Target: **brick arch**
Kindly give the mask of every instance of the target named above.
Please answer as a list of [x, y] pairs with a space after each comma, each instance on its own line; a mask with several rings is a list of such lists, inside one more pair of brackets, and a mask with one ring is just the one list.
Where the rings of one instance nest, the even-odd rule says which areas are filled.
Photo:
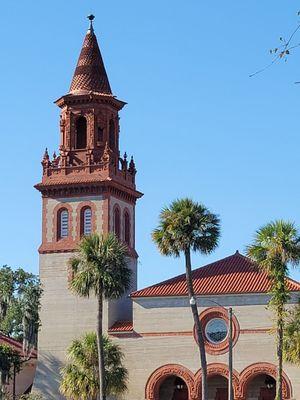
[[84, 209], [89, 208], [92, 210], [92, 230], [93, 234], [97, 230], [96, 213], [97, 211], [95, 203], [91, 201], [83, 201], [78, 204], [78, 205], [76, 209], [76, 235], [78, 242], [82, 236], [83, 213]]
[[[229, 344], [228, 337], [223, 341], [219, 343], [212, 343], [206, 338], [205, 331], [206, 326], [211, 319], [218, 318], [225, 320], [227, 327], [229, 322], [228, 318], [228, 314], [226, 310], [222, 307], [209, 307], [202, 312], [199, 316], [203, 328], [205, 345], [206, 352], [213, 355], [220, 355], [228, 352], [229, 348]], [[232, 319], [233, 327], [233, 345], [234, 347], [239, 337], [240, 332], [240, 328], [239, 323], [235, 315], [234, 314]], [[193, 335], [197, 343], [196, 326], [194, 324]]]
[[[229, 370], [227, 365], [226, 364], [218, 363], [212, 363], [207, 366], [207, 376], [208, 378], [213, 377], [219, 375], [228, 379], [229, 375]], [[199, 369], [195, 375], [195, 391], [197, 395], [197, 398], [201, 399], [201, 395], [202, 389], [201, 390], [202, 380], [201, 369]], [[233, 370], [233, 382], [234, 398], [239, 398], [240, 391], [239, 388], [240, 378], [239, 373], [235, 370]]]
[[[70, 243], [70, 245], [73, 241], [73, 210], [70, 204], [68, 203], [59, 203], [54, 207], [53, 211], [52, 226], [53, 238], [53, 242], [59, 242]], [[59, 239], [58, 235], [59, 221], [59, 216], [60, 212], [65, 209], [68, 211], [69, 215], [68, 226], [69, 231], [69, 235], [68, 237], [63, 239]]]
[[150, 376], [146, 384], [145, 393], [145, 400], [159, 400], [159, 389], [163, 381], [167, 378], [171, 376], [175, 376], [179, 377], [186, 383], [188, 390], [189, 396], [189, 400], [196, 400], [197, 398], [195, 391], [195, 383], [194, 374], [184, 366], [176, 364], [167, 364], [156, 369]]
[[[277, 367], [270, 363], [256, 363], [249, 366], [242, 371], [240, 375], [240, 393], [242, 399], [246, 399], [248, 386], [252, 379], [259, 375], [264, 374], [268, 375], [276, 379], [277, 375]], [[292, 388], [291, 383], [287, 375], [283, 372], [283, 399], [287, 400], [291, 398], [292, 394]]]

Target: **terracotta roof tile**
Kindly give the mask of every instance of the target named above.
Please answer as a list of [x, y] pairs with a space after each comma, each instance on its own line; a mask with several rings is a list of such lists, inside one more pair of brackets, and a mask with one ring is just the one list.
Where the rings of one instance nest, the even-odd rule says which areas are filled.
[[82, 48], [71, 84], [70, 93], [80, 93], [95, 92], [108, 95], [112, 95], [112, 93], [107, 75], [97, 40], [93, 28], [89, 28], [85, 37]]
[[129, 332], [133, 330], [133, 325], [132, 321], [117, 321], [108, 331], [109, 333], [120, 332]]
[[[235, 254], [200, 268], [193, 271], [193, 278], [195, 294], [200, 295], [256, 293], [266, 293], [270, 291], [271, 287], [271, 282], [266, 273], [258, 269], [257, 265], [248, 258], [237, 252]], [[187, 296], [187, 288], [185, 278], [185, 274], [178, 276], [132, 293], [130, 297], [149, 297], [172, 296]], [[289, 279], [288, 286], [290, 291], [300, 291], [300, 283]]]
[[[23, 347], [22, 343], [16, 340], [5, 335], [0, 333], [0, 344], [5, 344], [9, 346], [15, 350], [20, 354], [23, 355]], [[35, 358], [37, 357], [37, 353], [35, 349], [31, 352], [31, 358]]]

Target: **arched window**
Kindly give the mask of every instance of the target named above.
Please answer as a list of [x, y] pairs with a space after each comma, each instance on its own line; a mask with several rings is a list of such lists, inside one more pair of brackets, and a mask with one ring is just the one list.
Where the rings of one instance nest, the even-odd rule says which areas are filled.
[[77, 119], [76, 124], [76, 136], [75, 143], [76, 149], [82, 149], [86, 148], [87, 144], [87, 122], [85, 118], [86, 117], [81, 116]]
[[116, 148], [115, 147], [115, 125], [113, 120], [111, 119], [109, 123], [109, 147], [112, 149]]
[[120, 211], [118, 207], [116, 207], [114, 211], [114, 232], [117, 238], [120, 239]]
[[98, 127], [97, 130], [97, 142], [103, 142], [104, 138], [104, 131], [102, 127]]
[[130, 217], [128, 212], [126, 211], [125, 210], [124, 217], [124, 240], [127, 245], [130, 245]]
[[58, 238], [61, 239], [68, 237], [69, 233], [69, 213], [67, 209], [60, 209], [58, 213]]
[[82, 209], [81, 214], [81, 234], [86, 236], [91, 234], [92, 232], [92, 211], [90, 207], [86, 207]]

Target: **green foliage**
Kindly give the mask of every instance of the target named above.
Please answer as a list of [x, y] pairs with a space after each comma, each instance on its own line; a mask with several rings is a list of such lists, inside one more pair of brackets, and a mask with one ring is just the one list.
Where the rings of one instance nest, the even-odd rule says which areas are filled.
[[152, 236], [160, 251], [163, 255], [179, 257], [180, 253], [185, 251], [186, 249], [190, 249], [194, 251], [198, 251], [203, 254], [209, 254], [217, 247], [220, 234], [220, 222], [218, 217], [212, 213], [202, 204], [195, 202], [188, 198], [173, 201], [169, 207], [165, 207], [161, 212], [159, 218], [159, 227], [153, 231]]
[[300, 240], [298, 231], [293, 223], [279, 220], [268, 224], [257, 231], [253, 242], [247, 249], [247, 253], [253, 260], [257, 262], [261, 269], [267, 272], [272, 284], [271, 299], [269, 303], [275, 311], [276, 316], [277, 349], [278, 367], [278, 371], [276, 391], [276, 400], [282, 400], [282, 384], [283, 364], [284, 334], [286, 310], [286, 304], [290, 297], [287, 285], [288, 269], [289, 265], [298, 265], [300, 260]]
[[17, 373], [18, 371], [19, 373], [21, 366], [21, 358], [19, 354], [19, 353], [14, 350], [9, 346], [5, 344], [0, 344], [0, 372], [1, 376], [0, 383], [1, 385], [5, 384], [12, 375], [13, 369], [14, 366]]
[[111, 233], [107, 235], [102, 235], [94, 234], [84, 237], [80, 243], [77, 254], [70, 260], [72, 279], [70, 285], [72, 291], [83, 297], [87, 297], [93, 292], [96, 296], [103, 295], [107, 298], [119, 298], [130, 288], [131, 278], [131, 271], [128, 267], [128, 263], [127, 259], [128, 255], [127, 247], [118, 240], [115, 235]]
[[[98, 354], [96, 333], [87, 333], [80, 339], [75, 339], [67, 350], [68, 360], [69, 362], [61, 371], [62, 378], [60, 388], [61, 393], [69, 399], [76, 400], [92, 400], [97, 399], [99, 391]], [[127, 384], [128, 374], [126, 368], [122, 365], [124, 356], [118, 345], [112, 342], [107, 336], [103, 336], [105, 368], [105, 386], [107, 395], [117, 397], [125, 392], [127, 388]]]
[[32, 393], [30, 394], [21, 396], [19, 399], [20, 400], [43, 400], [44, 398], [43, 399], [42, 395], [36, 393]]
[[284, 357], [286, 361], [292, 364], [300, 365], [300, 303], [292, 309], [288, 314], [287, 320], [285, 326], [284, 338], [283, 345]]
[[300, 239], [298, 231], [293, 223], [280, 220], [267, 224], [257, 231], [253, 243], [247, 247], [247, 252], [248, 256], [258, 263], [259, 267], [263, 270], [267, 272], [272, 282], [272, 296], [270, 304], [276, 308], [279, 312], [283, 312], [283, 305], [289, 300], [289, 294], [287, 284], [288, 269], [289, 265], [295, 266], [299, 264], [300, 256]]
[[0, 270], [0, 330], [5, 334], [18, 340], [23, 340], [26, 352], [31, 346], [35, 346], [37, 342], [37, 334], [39, 326], [39, 315], [40, 299], [42, 291], [38, 277], [32, 274], [27, 272], [20, 268], [14, 271], [8, 266], [3, 266]]

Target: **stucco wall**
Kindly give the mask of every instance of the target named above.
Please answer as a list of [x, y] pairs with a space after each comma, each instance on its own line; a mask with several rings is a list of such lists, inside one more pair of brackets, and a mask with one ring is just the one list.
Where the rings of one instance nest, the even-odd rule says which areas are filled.
[[[155, 299], [134, 299], [134, 329], [136, 333], [136, 337], [114, 337], [125, 353], [125, 361], [130, 374], [129, 381], [129, 389], [126, 400], [140, 400], [145, 398], [145, 386], [150, 375], [158, 368], [167, 364], [179, 364], [189, 369], [192, 373], [196, 373], [200, 367], [198, 350], [192, 334], [193, 322], [187, 298], [159, 298]], [[273, 326], [272, 312], [266, 307], [268, 295], [245, 295], [243, 296], [227, 296], [201, 297], [201, 304], [206, 307], [199, 307], [199, 312], [208, 307], [215, 307], [211, 300], [225, 306], [232, 306], [235, 315], [240, 325], [240, 334], [233, 351], [234, 361], [234, 368], [240, 373], [251, 364], [265, 362], [276, 364], [275, 337], [267, 330]], [[292, 383], [295, 399], [300, 399], [300, 368], [289, 365], [284, 365], [284, 370]], [[228, 365], [228, 353], [218, 355], [207, 354], [208, 364], [221, 363]]]

